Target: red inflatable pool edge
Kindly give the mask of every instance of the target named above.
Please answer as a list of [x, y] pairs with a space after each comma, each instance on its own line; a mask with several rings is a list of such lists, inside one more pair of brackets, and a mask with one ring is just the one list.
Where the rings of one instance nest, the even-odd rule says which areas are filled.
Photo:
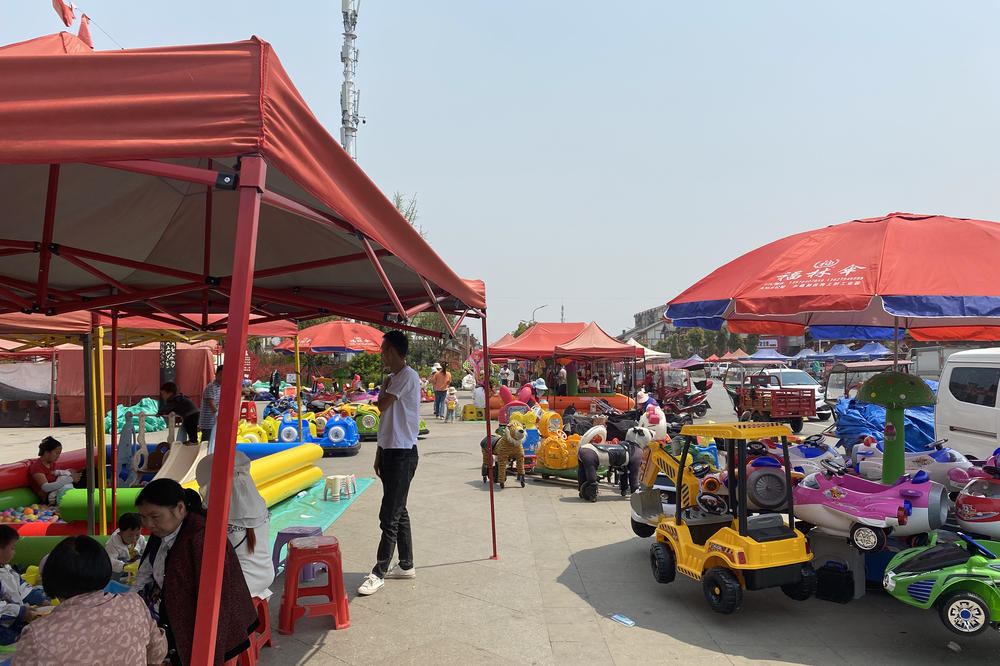
[[12, 523], [4, 523], [17, 531], [20, 537], [49, 536], [63, 536], [87, 534], [87, 523], [84, 521], [75, 521], [67, 523], [30, 522]]
[[[28, 466], [34, 458], [0, 465], [0, 490], [7, 490], [29, 486]], [[55, 465], [56, 469], [84, 469], [86, 465], [86, 453], [85, 449], [81, 449], [63, 453]]]

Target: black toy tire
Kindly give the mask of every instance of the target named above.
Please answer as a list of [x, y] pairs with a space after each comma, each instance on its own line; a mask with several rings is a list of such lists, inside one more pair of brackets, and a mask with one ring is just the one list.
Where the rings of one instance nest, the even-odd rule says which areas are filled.
[[[963, 636], [972, 636], [980, 634], [990, 626], [990, 608], [979, 595], [969, 591], [960, 591], [946, 597], [939, 602], [939, 614], [942, 621], [947, 628], [953, 632]], [[977, 623], [970, 629], [963, 629], [954, 624], [952, 617], [953, 611], [957, 613], [964, 611], [971, 614], [970, 620]], [[954, 607], [960, 603], [965, 607], [958, 610]]]
[[724, 567], [713, 567], [704, 573], [702, 577], [704, 595], [711, 609], [715, 612], [723, 614], [732, 614], [740, 609], [743, 599], [743, 589], [737, 577], [728, 569]]
[[664, 543], [656, 541], [650, 547], [650, 563], [654, 579], [659, 583], [664, 584], [672, 582], [676, 574], [676, 567], [674, 555], [670, 547]]
[[703, 418], [707, 414], [708, 408], [706, 405], [702, 404], [694, 408], [693, 413], [695, 417], [699, 418]]
[[852, 544], [856, 548], [863, 553], [873, 553], [880, 552], [885, 547], [887, 534], [883, 528], [867, 526], [857, 523], [851, 527], [850, 534], [850, 540]]
[[648, 524], [648, 523], [636, 521], [633, 517], [631, 520], [631, 528], [635, 535], [641, 538], [650, 538], [655, 532], [656, 527]]
[[801, 417], [797, 417], [790, 420], [790, 427], [793, 433], [797, 434], [801, 432], [803, 428], [804, 424], [804, 419]]
[[816, 573], [811, 565], [804, 563], [801, 568], [802, 579], [797, 583], [782, 585], [781, 589], [784, 594], [790, 598], [797, 601], [805, 601], [815, 595], [818, 585], [818, 578]]

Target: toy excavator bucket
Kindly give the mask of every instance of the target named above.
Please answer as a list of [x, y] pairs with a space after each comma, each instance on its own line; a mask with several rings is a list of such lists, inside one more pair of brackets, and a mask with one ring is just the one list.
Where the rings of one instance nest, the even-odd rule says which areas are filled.
[[700, 436], [728, 439], [749, 440], [760, 440], [764, 438], [775, 438], [792, 436], [792, 431], [786, 424], [770, 422], [739, 422], [737, 423], [702, 425], [685, 425], [681, 430], [681, 435]]

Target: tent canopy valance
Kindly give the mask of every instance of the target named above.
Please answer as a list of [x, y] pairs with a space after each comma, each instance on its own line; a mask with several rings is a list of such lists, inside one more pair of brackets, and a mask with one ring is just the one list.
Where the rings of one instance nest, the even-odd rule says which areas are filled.
[[577, 359], [631, 359], [644, 357], [642, 349], [629, 344], [620, 342], [609, 335], [594, 322], [590, 322], [579, 334], [570, 340], [555, 347], [554, 354], [558, 357], [567, 357]]
[[542, 358], [551, 358], [556, 347], [571, 340], [588, 326], [583, 322], [567, 323], [544, 323], [537, 323], [523, 333], [512, 342], [502, 345], [489, 347], [489, 355], [511, 359], [532, 360]]

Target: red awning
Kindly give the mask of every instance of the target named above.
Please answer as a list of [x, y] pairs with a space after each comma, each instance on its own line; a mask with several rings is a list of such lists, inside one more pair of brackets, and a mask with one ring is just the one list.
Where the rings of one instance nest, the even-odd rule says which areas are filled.
[[491, 345], [490, 346], [491, 349], [498, 348], [511, 343], [518, 339], [509, 333], [507, 333], [500, 339]]
[[580, 359], [592, 359], [611, 358], [615, 359], [632, 358], [642, 358], [643, 352], [640, 348], [620, 342], [609, 335], [595, 323], [591, 321], [577, 336], [563, 344], [556, 346], [554, 352], [556, 356]]
[[[207, 207], [205, 182], [173, 180], [186, 167], [201, 180], [234, 182], [238, 156], [259, 154], [269, 165], [258, 227], [261, 246], [256, 262], [255, 297], [267, 288], [278, 311], [297, 305], [381, 322], [398, 309], [382, 283], [390, 281], [407, 316], [439, 306], [452, 313], [485, 306], [485, 284], [457, 277], [312, 115], [268, 44], [256, 38], [237, 43], [98, 52], [77, 50], [72, 39], [57, 34], [0, 49], [0, 78], [5, 84], [0, 102], [0, 192], [9, 224], [0, 224], [0, 250], [25, 251], [5, 257], [0, 285], [38, 283], [40, 257], [22, 242], [38, 242], [51, 164], [60, 164], [52, 239], [61, 249], [50, 270], [51, 295], [118, 282], [144, 288], [177, 286], [198, 276], [216, 281], [224, 293], [230, 282], [238, 193], [216, 188]], [[191, 312], [190, 291], [158, 297], [158, 304]], [[86, 306], [76, 298], [36, 305], [59, 313]], [[32, 308], [34, 300], [0, 298], [0, 312]], [[104, 264], [94, 253], [139, 262]], [[225, 299], [209, 299], [210, 311], [224, 311]], [[138, 298], [128, 306], [136, 314], [150, 309]], [[205, 257], [201, 248], [208, 232], [215, 250]], [[384, 276], [372, 265], [370, 250], [378, 257]]]
[[557, 346], [571, 340], [586, 328], [587, 324], [580, 322], [575, 323], [538, 323], [523, 333], [513, 342], [500, 346], [491, 346], [489, 352], [491, 356], [495, 355], [502, 358], [534, 359], [552, 357]]

